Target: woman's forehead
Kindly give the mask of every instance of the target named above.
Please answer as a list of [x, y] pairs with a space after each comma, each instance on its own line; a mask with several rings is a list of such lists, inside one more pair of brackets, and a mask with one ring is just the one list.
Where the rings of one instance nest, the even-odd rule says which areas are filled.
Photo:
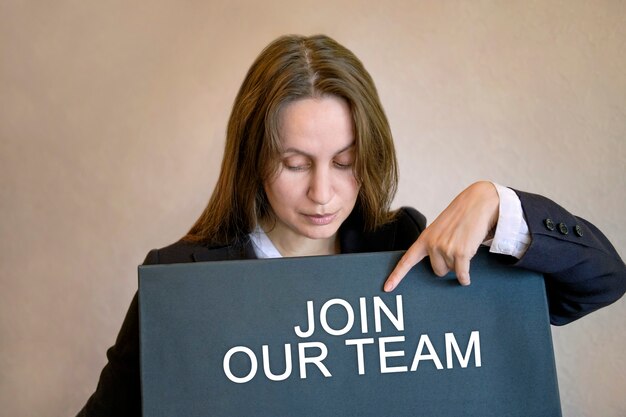
[[294, 151], [307, 154], [326, 153], [334, 154], [350, 148], [354, 141], [353, 123], [350, 108], [345, 99], [331, 95], [327, 95], [320, 97], [299, 99], [288, 103], [279, 113], [279, 137], [283, 151]]

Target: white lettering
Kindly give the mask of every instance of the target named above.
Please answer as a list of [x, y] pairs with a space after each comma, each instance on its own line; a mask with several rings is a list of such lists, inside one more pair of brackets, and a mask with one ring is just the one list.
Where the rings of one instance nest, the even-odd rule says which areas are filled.
[[402, 295], [396, 295], [396, 311], [397, 315], [395, 317], [389, 308], [380, 297], [376, 296], [373, 298], [374, 306], [375, 329], [377, 333], [381, 332], [381, 311], [383, 311], [387, 317], [392, 323], [398, 331], [404, 331], [403, 308], [402, 299]]
[[[298, 343], [299, 356], [300, 378], [304, 380], [307, 376], [306, 369], [306, 364], [309, 363], [315, 364], [325, 377], [331, 377], [331, 374], [322, 362], [327, 356], [328, 352], [327, 346], [320, 342], [309, 342], [305, 343]], [[320, 351], [320, 355], [315, 357], [307, 357], [304, 351], [308, 348], [318, 348]]]
[[[354, 312], [350, 304], [346, 301], [342, 299], [336, 298], [328, 301], [323, 305], [320, 314], [320, 321], [322, 326], [327, 333], [334, 336], [340, 336], [346, 334], [352, 327], [354, 323]], [[329, 326], [327, 322], [327, 312], [329, 308], [334, 305], [340, 305], [346, 310], [347, 316], [347, 323], [343, 328], [339, 329], [334, 329]]]
[[359, 300], [360, 309], [361, 327], [361, 332], [365, 335], [368, 331], [367, 313], [366, 304], [366, 298], [364, 297], [360, 297]]
[[386, 373], [407, 372], [407, 366], [388, 367], [386, 359], [390, 357], [404, 357], [404, 350], [396, 351], [386, 351], [386, 343], [402, 342], [406, 341], [404, 336], [395, 336], [393, 337], [383, 337], [379, 338], [379, 347], [380, 365], [380, 369], [381, 373]]
[[463, 357], [455, 337], [453, 333], [445, 333], [446, 352], [447, 362], [447, 368], [452, 370], [453, 366], [452, 349], [454, 349], [455, 354], [462, 368], [467, 368], [472, 350], [475, 352], [474, 359], [475, 367], [481, 367], [481, 361], [480, 340], [479, 331], [472, 331], [470, 337], [465, 355]]
[[362, 339], [350, 339], [345, 341], [345, 345], [348, 346], [352, 345], [356, 346], [357, 354], [358, 372], [360, 376], [365, 374], [364, 360], [363, 349], [363, 345], [368, 344], [374, 344], [374, 338], [364, 338]]
[[310, 337], [313, 333], [315, 329], [314, 317], [313, 306], [313, 301], [307, 301], [307, 314], [308, 322], [309, 326], [307, 331], [305, 332], [302, 331], [300, 326], [295, 326], [294, 329], [297, 336], [302, 338], [306, 338]]
[[[258, 366], [257, 360], [254, 352], [250, 349], [244, 346], [237, 346], [230, 349], [226, 354], [223, 361], [223, 368], [226, 375], [230, 380], [236, 383], [245, 383], [251, 380], [256, 374]], [[239, 352], [243, 353], [249, 356], [251, 364], [251, 368], [247, 376], [242, 377], [238, 377], [234, 375], [231, 371], [230, 366], [230, 360], [233, 355]]]
[[292, 365], [291, 344], [284, 344], [285, 354], [285, 373], [278, 375], [273, 374], [270, 367], [269, 349], [268, 345], [263, 345], [262, 348], [263, 360], [263, 364], [264, 372], [267, 378], [273, 381], [281, 381], [287, 379], [291, 375], [292, 369]]
[[[411, 367], [410, 371], [416, 371], [419, 364], [420, 360], [432, 360], [434, 363], [437, 369], [441, 370], [443, 367], [440, 360], [437, 355], [431, 342], [428, 336], [425, 334], [420, 337], [414, 358]], [[422, 352], [425, 345], [429, 353], [423, 356]]]

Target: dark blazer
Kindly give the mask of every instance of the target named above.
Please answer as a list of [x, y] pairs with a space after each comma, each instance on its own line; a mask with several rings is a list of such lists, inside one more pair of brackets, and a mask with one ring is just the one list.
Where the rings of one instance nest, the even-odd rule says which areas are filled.
[[[523, 258], [518, 261], [511, 257], [495, 255], [503, 262], [543, 273], [545, 277], [551, 323], [558, 325], [565, 324], [619, 299], [626, 290], [626, 267], [611, 244], [597, 228], [583, 219], [577, 218], [553, 202], [541, 196], [518, 192], [533, 241]], [[135, 295], [114, 346], [107, 351], [108, 363], [103, 370], [96, 390], [78, 416], [141, 416], [139, 357], [138, 300]], [[426, 225], [425, 217], [413, 208], [402, 208], [393, 222], [373, 232], [363, 232], [363, 218], [356, 209], [339, 229], [341, 253], [348, 253], [405, 250], [415, 241]], [[163, 264], [256, 258], [252, 245], [247, 241], [227, 246], [215, 247], [180, 241], [162, 249], [149, 251], [144, 264]]]

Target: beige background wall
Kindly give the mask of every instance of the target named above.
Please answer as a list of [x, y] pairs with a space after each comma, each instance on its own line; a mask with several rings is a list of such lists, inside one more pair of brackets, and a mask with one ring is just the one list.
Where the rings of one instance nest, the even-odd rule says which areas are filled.
[[[249, 65], [265, 44], [282, 33], [327, 33], [352, 49], [364, 62], [376, 80], [395, 135], [401, 166], [401, 183], [396, 205], [413, 204], [432, 220], [454, 195], [474, 180], [487, 179], [552, 197], [574, 212], [595, 222], [626, 256], [626, 2], [618, 1], [311, 1], [72, 1], [38, 2], [4, 0], [0, 7], [0, 408], [6, 416], [73, 416], [91, 393], [136, 287], [136, 268], [148, 250], [178, 240], [200, 213], [213, 187], [221, 157], [225, 125], [233, 98]], [[621, 302], [568, 326], [553, 329], [564, 416], [626, 416], [626, 302]]]

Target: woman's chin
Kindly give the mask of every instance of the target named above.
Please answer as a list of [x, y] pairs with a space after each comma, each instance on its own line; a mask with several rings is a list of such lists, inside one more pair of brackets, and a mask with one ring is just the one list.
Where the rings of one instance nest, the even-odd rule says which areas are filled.
[[338, 230], [337, 226], [330, 224], [331, 225], [319, 226], [308, 226], [301, 231], [301, 235], [310, 239], [320, 240], [332, 238], [336, 236]]

